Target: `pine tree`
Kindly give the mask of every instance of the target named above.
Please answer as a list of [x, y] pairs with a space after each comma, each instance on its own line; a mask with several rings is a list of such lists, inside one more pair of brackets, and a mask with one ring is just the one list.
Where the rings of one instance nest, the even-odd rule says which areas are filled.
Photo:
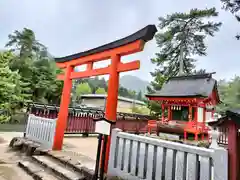
[[[166, 17], [160, 17], [159, 20], [160, 22], [159, 27], [162, 31], [156, 34], [156, 40], [157, 44], [160, 49], [160, 53], [156, 53], [156, 58], [152, 59], [152, 63], [157, 65], [157, 71], [155, 71], [156, 74], [160, 73], [167, 76], [175, 76], [182, 70], [188, 74], [195, 68], [194, 62], [197, 60], [192, 57], [195, 56], [205, 56], [207, 47], [204, 42], [207, 36], [214, 36], [214, 33], [219, 30], [221, 23], [217, 22], [210, 21], [206, 22], [206, 19], [213, 17], [218, 16], [218, 13], [215, 8], [203, 10], [193, 9], [188, 13], [175, 13], [171, 15], [167, 15]], [[180, 69], [181, 64], [181, 60], [183, 60], [183, 69]]]
[[20, 76], [17, 71], [11, 71], [11, 70], [8, 65], [9, 63], [9, 61], [12, 56], [11, 52], [1, 52], [0, 55], [0, 102], [0, 109], [6, 112], [6, 114], [1, 114], [0, 117], [0, 122], [6, 121], [10, 120], [10, 116], [14, 108], [14, 104], [22, 99], [21, 95], [21, 91], [20, 91], [18, 86], [20, 82]]
[[[236, 18], [239, 23], [240, 21], [240, 15], [239, 17], [238, 13], [240, 10], [240, 0], [221, 0], [222, 4], [223, 2], [223, 7], [226, 11], [230, 11]], [[236, 36], [237, 40], [239, 40], [240, 39], [240, 35], [238, 33]]]
[[[204, 41], [207, 36], [213, 36], [219, 29], [222, 23], [221, 22], [205, 21], [210, 18], [218, 16], [218, 13], [215, 8], [205, 9], [206, 10], [193, 9], [186, 13], [174, 13], [165, 17], [160, 17], [159, 20], [160, 22], [158, 26], [160, 29], [159, 33], [156, 34], [156, 42], [160, 50], [156, 55], [156, 58], [151, 59], [151, 62], [157, 66], [154, 72], [151, 72], [153, 79], [151, 83], [151, 87], [148, 87], [148, 93], [152, 93], [161, 89], [162, 86], [168, 78], [173, 76], [185, 74], [192, 74], [197, 72], [194, 72], [196, 59], [192, 57], [197, 56], [206, 56], [206, 51], [207, 47]], [[149, 102], [148, 105], [151, 110], [156, 109], [161, 108], [155, 103]]]

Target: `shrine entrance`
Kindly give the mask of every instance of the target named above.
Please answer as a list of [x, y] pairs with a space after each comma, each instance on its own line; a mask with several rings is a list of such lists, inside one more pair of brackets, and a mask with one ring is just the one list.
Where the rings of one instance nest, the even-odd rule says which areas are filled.
[[[173, 109], [172, 112], [172, 120], [177, 120], [187, 122], [189, 121], [189, 117], [188, 119], [190, 113], [189, 112], [189, 107], [184, 106], [177, 109]], [[191, 113], [192, 115], [192, 119], [195, 119], [195, 110], [196, 109], [192, 108], [192, 113]]]
[[[64, 81], [64, 83], [61, 100], [60, 109], [57, 120], [56, 129], [53, 146], [53, 150], [61, 150], [63, 144], [64, 132], [66, 128], [68, 116], [68, 106], [69, 106], [73, 79], [84, 78], [94, 76], [105, 75], [109, 75], [108, 88], [106, 108], [105, 117], [108, 121], [115, 122], [116, 120], [117, 108], [117, 104], [119, 81], [119, 73], [124, 72], [140, 69], [140, 61], [138, 60], [126, 63], [121, 63], [121, 57], [139, 52], [143, 50], [145, 43], [153, 38], [157, 30], [155, 25], [148, 25], [148, 26], [129, 36], [121, 39], [99, 47], [79, 53], [59, 58], [55, 58], [55, 61], [58, 67], [62, 69], [64, 73], [59, 75], [57, 78]], [[111, 59], [111, 64], [107, 67], [94, 69], [93, 66], [95, 62], [99, 62], [107, 59]], [[110, 137], [108, 137], [106, 152], [105, 165], [105, 171], [106, 173], [108, 162], [108, 157], [110, 146]], [[79, 72], [74, 72], [74, 68], [81, 65], [86, 65], [87, 67], [85, 71]]]

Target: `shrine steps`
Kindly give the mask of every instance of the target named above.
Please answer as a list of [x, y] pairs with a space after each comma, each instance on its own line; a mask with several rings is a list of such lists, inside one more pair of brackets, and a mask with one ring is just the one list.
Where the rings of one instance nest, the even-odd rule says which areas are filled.
[[68, 166], [63, 164], [59, 161], [50, 157], [51, 156], [32, 156], [32, 163], [36, 164], [44, 168], [48, 171], [52, 173], [55, 177], [59, 177], [60, 179], [69, 180], [83, 180], [86, 178], [81, 174], [83, 173], [78, 172], [73, 169], [68, 167]]
[[91, 180], [94, 172], [93, 168], [92, 171], [86, 167], [81, 163], [81, 159], [86, 163], [91, 164], [91, 167], [95, 165], [93, 160], [90, 161], [86, 158], [81, 157], [81, 158], [77, 158], [67, 152], [61, 151], [49, 151], [41, 148], [38, 144], [25, 138], [19, 137], [11, 141], [9, 145], [11, 147], [15, 150], [22, 152], [26, 156], [22, 160], [18, 162], [18, 166], [24, 171], [28, 174], [32, 176], [36, 180]]
[[38, 180], [58, 180], [60, 179], [56, 177], [50, 172], [49, 172], [43, 167], [35, 163], [28, 160], [24, 160], [26, 161], [21, 161], [18, 163], [19, 167], [23, 169], [26, 173], [33, 177], [33, 179]]
[[78, 172], [73, 169], [68, 167], [60, 162], [48, 156], [32, 156], [32, 158], [28, 160], [20, 161], [19, 163], [19, 167], [21, 167], [21, 168], [35, 179], [38, 180], [84, 180], [86, 179], [82, 173]]

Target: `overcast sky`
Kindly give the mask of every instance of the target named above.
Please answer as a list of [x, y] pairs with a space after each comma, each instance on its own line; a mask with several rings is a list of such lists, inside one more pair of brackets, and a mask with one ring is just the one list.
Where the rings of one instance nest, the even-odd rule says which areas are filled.
[[[220, 14], [217, 20], [222, 21], [223, 25], [215, 37], [207, 39], [208, 51], [208, 56], [199, 58], [197, 68], [205, 68], [208, 72], [216, 71], [215, 78], [220, 79], [224, 78], [229, 79], [235, 75], [240, 75], [240, 59], [238, 49], [240, 41], [236, 41], [234, 37], [237, 31], [240, 30], [240, 23], [237, 23], [233, 16], [229, 13], [221, 10], [220, 0], [170, 0], [166, 1], [160, 0], [74, 0], [17, 0], [0, 0], [0, 49], [2, 49], [7, 41], [7, 36], [15, 30], [20, 30], [26, 27], [32, 29], [36, 34], [37, 39], [42, 43], [48, 47], [50, 53], [55, 56], [63, 56], [82, 51], [113, 41], [130, 34], [144, 27], [149, 24], [158, 24], [158, 17], [178, 11], [179, 12], [189, 11], [192, 8], [207, 8], [215, 7], [219, 10]], [[137, 59], [141, 60], [141, 69], [136, 71], [130, 73], [136, 75], [146, 80], [152, 80], [149, 72], [156, 68], [151, 64], [150, 60], [158, 50], [154, 39], [145, 46], [144, 51], [133, 56], [125, 58], [124, 61], [134, 60]]]

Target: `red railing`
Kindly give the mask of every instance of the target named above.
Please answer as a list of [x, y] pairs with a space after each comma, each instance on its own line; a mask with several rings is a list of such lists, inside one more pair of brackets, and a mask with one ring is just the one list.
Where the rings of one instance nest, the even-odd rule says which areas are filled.
[[[206, 124], [198, 122], [197, 123], [194, 121], [189, 122], [187, 121], [181, 121], [173, 120], [167, 121], [169, 120], [159, 121], [159, 122], [156, 120], [149, 120], [148, 123], [148, 133], [152, 133], [152, 131], [158, 132], [158, 125], [161, 124], [169, 125], [173, 125], [177, 127], [179, 127], [183, 129], [184, 137], [184, 139], [187, 139], [187, 134], [190, 133], [194, 134], [195, 136], [195, 140], [198, 140], [198, 135], [201, 134], [202, 136], [202, 141], [205, 137], [205, 134], [209, 135], [208, 134], [209, 129], [206, 125]], [[209, 138], [208, 136], [207, 138]]]
[[[70, 107], [69, 110], [68, 118], [67, 127], [65, 131], [66, 134], [73, 134], [77, 133], [86, 135], [95, 133], [95, 122], [92, 120], [95, 118], [102, 117], [104, 116], [104, 112], [100, 110], [87, 108], [74, 108]], [[121, 129], [126, 132], [139, 134], [140, 133], [147, 133], [148, 129], [147, 130], [148, 119], [150, 119], [150, 116], [142, 115], [138, 114], [122, 113], [118, 113], [117, 115], [117, 119], [116, 123], [114, 127]], [[57, 118], [59, 107], [57, 106], [38, 104], [31, 104], [29, 107], [29, 113], [34, 114], [38, 116], [49, 118]]]
[[148, 120], [148, 133], [151, 134], [154, 130], [157, 131], [157, 120]]

